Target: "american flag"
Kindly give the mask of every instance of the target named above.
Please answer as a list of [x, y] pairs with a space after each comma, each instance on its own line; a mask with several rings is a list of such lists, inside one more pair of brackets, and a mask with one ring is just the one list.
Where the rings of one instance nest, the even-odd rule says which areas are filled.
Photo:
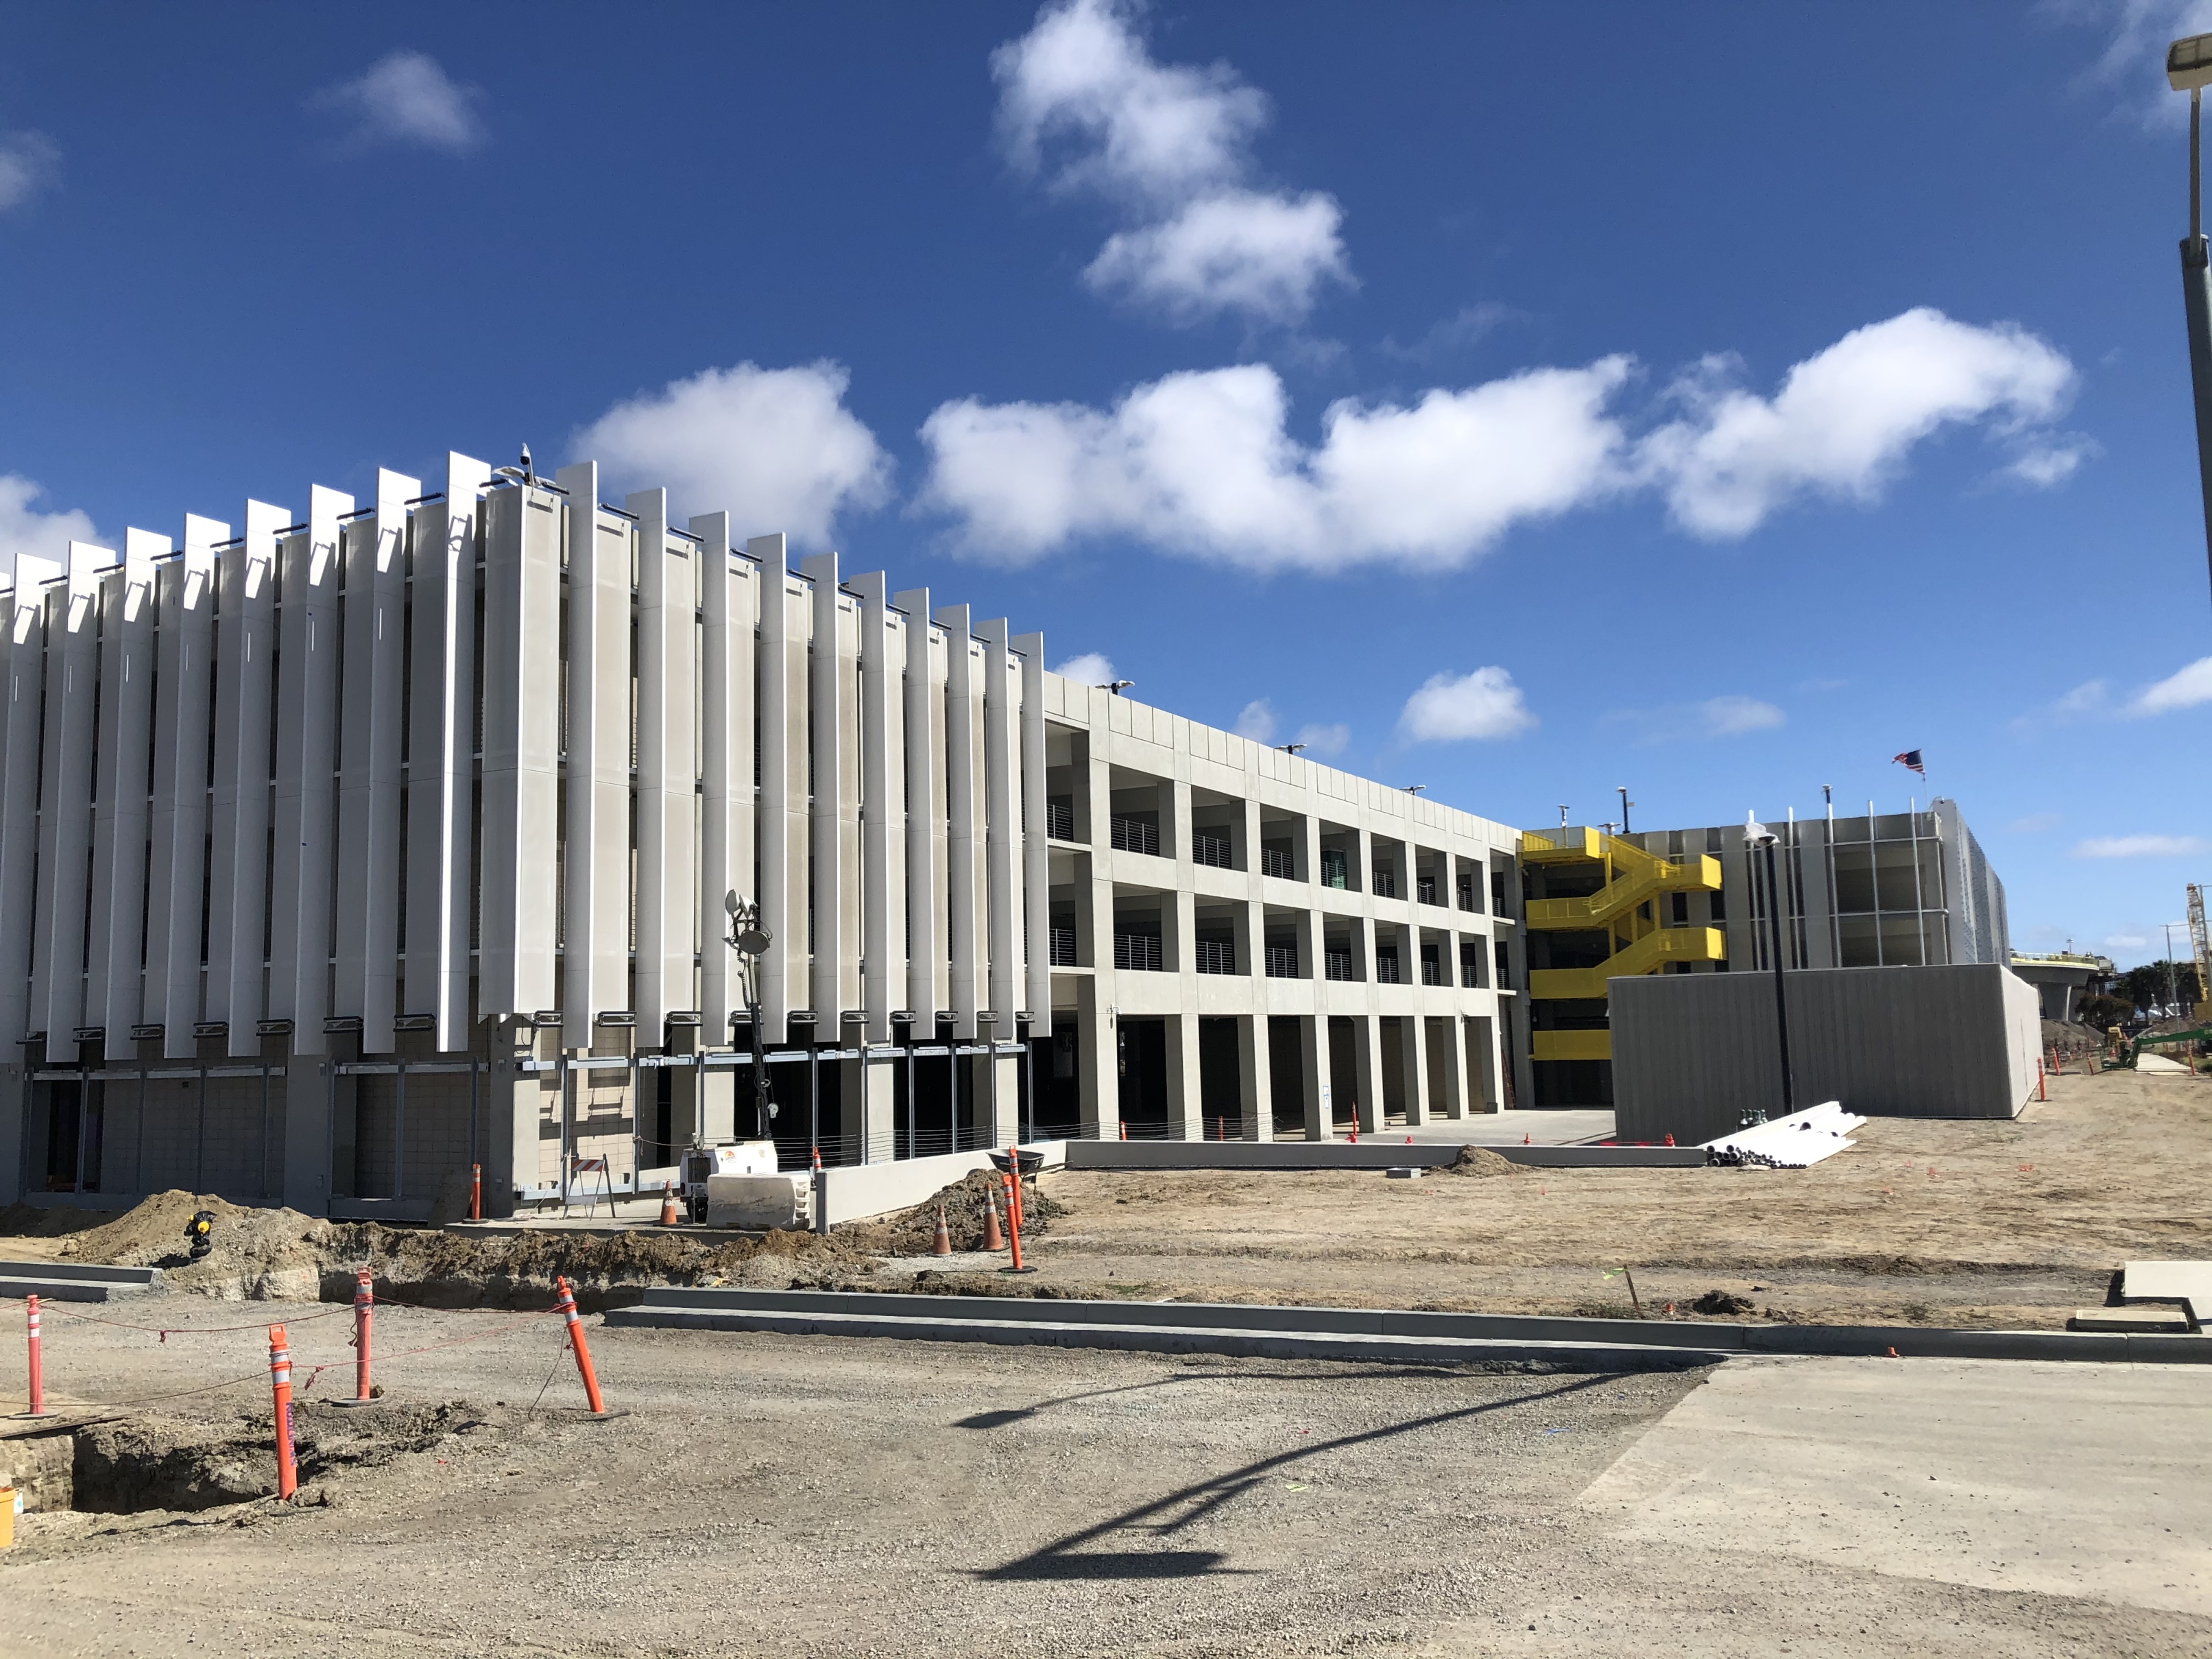
[[1925, 772], [1922, 752], [1917, 748], [1899, 753], [1893, 757], [1893, 763], [1901, 763], [1916, 773], [1924, 777]]

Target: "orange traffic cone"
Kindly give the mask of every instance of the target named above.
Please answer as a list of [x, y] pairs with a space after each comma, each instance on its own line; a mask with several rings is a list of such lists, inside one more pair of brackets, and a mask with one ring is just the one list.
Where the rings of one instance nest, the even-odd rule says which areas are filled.
[[1123, 1141], [1127, 1141], [1127, 1127], [1125, 1120], [1119, 1126], [1120, 1139]]
[[938, 1206], [935, 1231], [931, 1252], [933, 1256], [945, 1256], [953, 1253], [945, 1208], [941, 1203]]
[[678, 1224], [679, 1218], [677, 1205], [673, 1196], [672, 1183], [665, 1181], [659, 1224], [664, 1226], [674, 1226]]
[[1531, 1144], [1531, 1138], [1528, 1133], [1524, 1132], [1523, 1145], [1527, 1146]]
[[995, 1190], [987, 1188], [987, 1214], [982, 1249], [988, 1252], [995, 1252], [1005, 1249], [1006, 1243], [1000, 1223]]

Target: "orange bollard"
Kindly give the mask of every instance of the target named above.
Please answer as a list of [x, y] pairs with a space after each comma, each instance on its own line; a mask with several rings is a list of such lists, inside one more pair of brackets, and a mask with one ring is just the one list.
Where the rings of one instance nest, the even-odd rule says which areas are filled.
[[672, 1182], [664, 1181], [663, 1203], [660, 1210], [659, 1224], [663, 1226], [674, 1226], [679, 1224], [679, 1217], [677, 1206], [673, 1197]]
[[934, 1256], [945, 1256], [952, 1254], [948, 1225], [944, 1206], [941, 1203], [938, 1206], [935, 1231], [931, 1253]]
[[482, 1184], [480, 1164], [472, 1164], [469, 1218], [472, 1221], [482, 1220], [481, 1205]]
[[814, 1172], [820, 1172], [823, 1168], [818, 1146], [811, 1148], [811, 1168]]
[[1023, 1214], [1022, 1189], [1019, 1174], [1018, 1150], [1017, 1146], [1010, 1145], [1008, 1148], [1009, 1174], [1008, 1179], [1009, 1201], [1009, 1217], [1013, 1226], [1018, 1232]]
[[1672, 1147], [1677, 1144], [1672, 1133], [1668, 1133], [1664, 1137], [1662, 1144], [1666, 1146]]
[[365, 1404], [371, 1401], [371, 1337], [374, 1299], [373, 1279], [370, 1270], [365, 1267], [358, 1273], [355, 1301], [356, 1360], [356, 1403]]
[[27, 1410], [21, 1416], [34, 1419], [50, 1415], [44, 1404], [40, 1301], [37, 1295], [32, 1294], [26, 1298], [27, 1322]]
[[2038, 1101], [2047, 1101], [2045, 1070], [2042, 1063], [2039, 1060], [2038, 1070]]
[[573, 1291], [565, 1276], [556, 1278], [558, 1294], [557, 1308], [564, 1316], [569, 1344], [574, 1352], [592, 1413], [597, 1417], [606, 1414]]
[[[1036, 1271], [1033, 1267], [1024, 1266], [1022, 1257], [1020, 1240], [1020, 1219], [1018, 1198], [1010, 1200], [1009, 1212], [1012, 1258], [1011, 1267], [1000, 1271], [1016, 1273], [1025, 1273]], [[1018, 1179], [1017, 1175], [1010, 1173], [1005, 1178], [1018, 1193]]]
[[988, 1252], [995, 1252], [1006, 1248], [1006, 1240], [1000, 1224], [995, 1189], [987, 1188], [987, 1214], [982, 1249]]
[[1128, 1139], [1127, 1122], [1124, 1121], [1120, 1123], [1119, 1128], [1121, 1139], [1125, 1142]]
[[296, 1490], [296, 1468], [292, 1435], [291, 1410], [291, 1364], [285, 1326], [275, 1323], [269, 1328], [270, 1380], [272, 1387], [277, 1478], [277, 1497], [280, 1501], [289, 1501]]

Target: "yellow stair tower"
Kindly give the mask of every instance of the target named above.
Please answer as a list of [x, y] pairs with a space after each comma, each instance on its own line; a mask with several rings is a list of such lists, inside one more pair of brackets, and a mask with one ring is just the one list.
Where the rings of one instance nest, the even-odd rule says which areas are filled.
[[[1523, 921], [1531, 931], [1605, 932], [1613, 948], [1605, 962], [1590, 968], [1536, 969], [1528, 975], [1530, 1000], [1603, 1000], [1608, 978], [1655, 973], [1673, 962], [1718, 962], [1725, 957], [1724, 933], [1710, 926], [1669, 927], [1660, 919], [1657, 901], [1663, 896], [1695, 891], [1717, 892], [1722, 885], [1719, 860], [1705, 854], [1679, 862], [1661, 859], [1635, 844], [1593, 828], [1524, 832], [1520, 850], [1522, 863], [1554, 867], [1595, 864], [1602, 868], [1603, 884], [1589, 896], [1528, 901]], [[1597, 1030], [1540, 1030], [1534, 1031], [1532, 1057], [1537, 1060], [1610, 1060], [1609, 1032]]]

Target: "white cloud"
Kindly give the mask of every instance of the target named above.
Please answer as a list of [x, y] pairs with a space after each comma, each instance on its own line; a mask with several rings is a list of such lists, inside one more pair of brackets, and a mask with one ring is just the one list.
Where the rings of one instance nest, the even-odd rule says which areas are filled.
[[1103, 653], [1094, 652], [1079, 654], [1063, 662], [1052, 671], [1060, 677], [1088, 685], [1097, 686], [1109, 684], [1120, 678], [1112, 661]]
[[1401, 730], [1413, 741], [1450, 741], [1501, 738], [1516, 735], [1538, 724], [1508, 671], [1495, 665], [1480, 667], [1462, 676], [1443, 672], [1431, 678], [1408, 698], [1401, 716]]
[[22, 206], [57, 177], [61, 153], [58, 147], [44, 134], [34, 131], [18, 131], [0, 135], [0, 213]]
[[1877, 498], [1911, 448], [1944, 425], [1994, 419], [2001, 430], [2020, 431], [2057, 416], [2071, 390], [2075, 374], [2064, 355], [2016, 326], [1963, 325], [1931, 308], [1921, 307], [1861, 328], [1790, 369], [1771, 400], [1731, 385], [1736, 367], [1729, 358], [1709, 358], [1673, 388], [1688, 415], [1651, 433], [1639, 447], [1679, 523], [1710, 540], [1740, 538], [1753, 532], [1772, 513], [1800, 495], [1814, 494], [1866, 503]]
[[1054, 188], [1099, 194], [1121, 210], [1128, 227], [1110, 238], [1085, 274], [1093, 287], [1158, 307], [1170, 320], [1189, 323], [1231, 312], [1262, 322], [1295, 324], [1310, 313], [1322, 284], [1352, 281], [1340, 233], [1341, 210], [1331, 197], [1263, 192], [1252, 186], [1249, 143], [1267, 119], [1267, 100], [1224, 64], [1200, 69], [1154, 62], [1139, 31], [1137, 0], [1059, 0], [1041, 10], [1030, 33], [1000, 46], [991, 62], [1002, 92], [998, 117], [1002, 143], [1012, 165], [1029, 175], [1048, 175]]
[[1077, 538], [1120, 533], [1175, 550], [1253, 568], [1332, 571], [1372, 561], [1433, 568], [1460, 565], [1516, 522], [1566, 511], [1614, 488], [1622, 434], [1604, 407], [1628, 370], [1624, 359], [1606, 359], [1584, 369], [1541, 369], [1459, 392], [1431, 391], [1412, 407], [1339, 401], [1324, 412], [1322, 442], [1305, 447], [1287, 434], [1288, 397], [1275, 371], [1261, 364], [1176, 374], [1138, 387], [1107, 412], [1072, 404], [946, 403], [932, 414], [921, 432], [933, 464], [923, 503], [958, 519], [957, 538], [973, 553], [1012, 562], [1025, 562]]
[[1276, 716], [1269, 702], [1263, 698], [1249, 702], [1240, 712], [1231, 728], [1235, 734], [1258, 743], [1272, 743], [1277, 728]]
[[2151, 834], [2089, 838], [2080, 842], [2073, 849], [2074, 856], [2092, 859], [2120, 859], [2169, 857], [2201, 854], [2212, 850], [2212, 843], [2198, 836]]
[[99, 539], [91, 519], [79, 509], [43, 513], [31, 505], [44, 491], [36, 483], [15, 474], [0, 475], [0, 569], [12, 572], [19, 554], [32, 554], [64, 563], [70, 540], [94, 542]]
[[1330, 757], [1340, 756], [1348, 745], [1350, 735], [1348, 725], [1341, 723], [1316, 724], [1301, 726], [1291, 740], [1310, 754]]
[[2153, 941], [2147, 936], [2121, 933], [2107, 936], [2103, 942], [2108, 949], [2122, 951], [2141, 950], [2148, 947]]
[[1638, 441], [1615, 406], [1634, 365], [1616, 356], [1577, 368], [1540, 368], [1461, 389], [1431, 388], [1407, 404], [1340, 399], [1324, 410], [1317, 444], [1293, 436], [1285, 384], [1266, 364], [1177, 373], [1137, 386], [1111, 406], [960, 399], [939, 405], [921, 429], [932, 464], [921, 505], [955, 519], [954, 539], [973, 555], [1019, 564], [1085, 538], [1121, 534], [1162, 549], [1261, 569], [1334, 571], [1370, 562], [1435, 570], [1462, 565], [1512, 527], [1648, 488], [1664, 491], [1678, 522], [1705, 538], [1741, 537], [1803, 495], [1874, 501], [1913, 447], [1944, 424], [1981, 421], [2019, 440], [2061, 407], [2073, 370], [2054, 349], [2008, 325], [1978, 328], [1921, 309], [1861, 329], [1793, 368], [1771, 400], [1726, 384], [1724, 367], [1710, 362], [1671, 392], [1684, 411]]
[[2026, 815], [2010, 822], [2005, 827], [2008, 832], [2030, 834], [2046, 831], [2057, 826], [2062, 821], [2062, 815], [2054, 811], [2041, 811]]
[[614, 405], [578, 434], [570, 449], [579, 459], [599, 459], [613, 480], [627, 487], [667, 486], [677, 515], [727, 508], [743, 535], [781, 531], [811, 545], [826, 544], [839, 514], [876, 508], [890, 498], [891, 461], [870, 430], [842, 402], [850, 378], [843, 366], [826, 361], [770, 370], [745, 362], [726, 369], [711, 368]]
[[2170, 712], [2212, 702], [2212, 657], [2205, 657], [2192, 662], [2166, 678], [2145, 689], [2129, 704], [2128, 712], [2141, 716]]
[[1316, 193], [1297, 198], [1237, 190], [1193, 201], [1168, 220], [1111, 235], [1084, 276], [1096, 290], [1121, 294], [1156, 307], [1175, 322], [1196, 322], [1228, 311], [1279, 321], [1295, 321], [1310, 313], [1322, 283], [1351, 281], [1339, 233], [1342, 213], [1333, 198]]
[[485, 133], [474, 107], [483, 95], [479, 88], [456, 84], [433, 58], [416, 51], [401, 49], [387, 53], [360, 76], [325, 89], [310, 100], [313, 106], [350, 112], [356, 121], [351, 137], [356, 143], [394, 142], [464, 154], [482, 143]]
[[2090, 439], [2068, 435], [2056, 440], [2034, 442], [2002, 472], [2004, 477], [2037, 489], [2052, 488], [2071, 477], [2083, 462], [2101, 453], [2101, 447]]
[[1647, 744], [1733, 736], [1778, 728], [1786, 723], [1786, 713], [1771, 702], [1740, 694], [1726, 694], [1696, 702], [1666, 705], [1652, 708], [1620, 710], [1606, 716], [1607, 723], [1628, 726], [1638, 732], [1638, 741]]
[[2092, 679], [2078, 685], [2056, 700], [2052, 707], [2057, 713], [2068, 715], [2082, 715], [2100, 712], [2106, 703], [2107, 684], [2100, 679]]

